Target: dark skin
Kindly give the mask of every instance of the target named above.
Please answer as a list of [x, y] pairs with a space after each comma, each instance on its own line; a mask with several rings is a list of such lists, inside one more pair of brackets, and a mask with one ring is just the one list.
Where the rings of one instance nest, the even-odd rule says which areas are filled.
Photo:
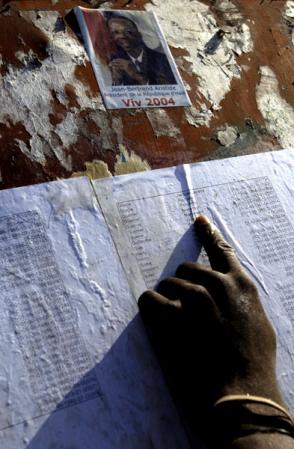
[[[264, 311], [256, 287], [242, 267], [233, 249], [224, 239], [220, 232], [203, 215], [196, 218], [196, 232], [208, 255], [211, 268], [194, 262], [188, 262], [179, 266], [175, 276], [161, 281], [156, 291], [147, 291], [139, 298], [139, 308], [148, 333], [174, 399], [190, 430], [201, 434], [206, 441], [213, 430], [210, 418], [214, 403], [223, 395], [240, 394], [248, 394], [262, 396], [273, 400], [285, 407], [276, 379], [276, 340], [275, 333]], [[294, 449], [294, 438], [276, 433], [267, 434], [255, 433], [251, 435], [236, 439], [226, 446], [227, 449], [269, 449], [273, 448]], [[260, 413], [269, 413], [268, 407], [263, 405], [250, 405], [247, 409]], [[280, 414], [271, 409], [271, 414]], [[219, 449], [219, 445], [212, 446]]]

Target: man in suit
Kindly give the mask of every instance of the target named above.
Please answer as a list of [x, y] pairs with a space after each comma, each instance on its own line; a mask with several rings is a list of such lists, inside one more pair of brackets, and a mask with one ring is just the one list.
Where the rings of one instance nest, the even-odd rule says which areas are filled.
[[172, 71], [168, 60], [165, 54], [148, 48], [143, 41], [142, 36], [138, 29], [136, 24], [131, 20], [122, 16], [113, 16], [108, 19], [108, 26], [111, 36], [117, 47], [117, 51], [112, 56], [109, 65], [112, 73], [112, 85], [149, 85], [176, 84], [176, 80]]

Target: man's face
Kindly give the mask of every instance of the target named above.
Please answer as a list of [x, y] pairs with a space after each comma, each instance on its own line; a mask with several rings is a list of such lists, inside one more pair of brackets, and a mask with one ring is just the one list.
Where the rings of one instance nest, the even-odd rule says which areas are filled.
[[141, 46], [142, 39], [141, 35], [133, 24], [127, 20], [119, 18], [112, 18], [108, 23], [109, 29], [112, 37], [116, 44], [124, 50], [129, 52]]

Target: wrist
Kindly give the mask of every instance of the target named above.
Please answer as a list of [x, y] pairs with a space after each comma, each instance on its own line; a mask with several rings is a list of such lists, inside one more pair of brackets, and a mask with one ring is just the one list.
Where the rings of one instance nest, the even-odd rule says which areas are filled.
[[285, 407], [284, 399], [283, 398], [277, 382], [276, 373], [274, 366], [271, 367], [273, 368], [254, 370], [253, 374], [240, 377], [238, 377], [223, 387], [220, 393], [221, 396], [234, 395], [244, 395], [248, 394], [254, 396], [260, 396], [275, 401]]
[[[277, 434], [292, 440], [294, 444], [294, 421], [287, 409], [274, 401], [263, 397], [246, 395], [232, 395], [220, 398], [214, 405], [211, 416], [214, 430], [211, 442], [211, 447], [227, 447], [244, 447], [239, 445], [240, 441], [246, 441], [248, 444], [248, 439], [254, 440], [256, 435], [271, 435], [275, 436]], [[238, 441], [237, 445], [232, 444], [236, 441]]]
[[[294, 439], [286, 435], [276, 434], [255, 434], [239, 438], [234, 441], [230, 444], [224, 449], [268, 449], [272, 448], [287, 449], [294, 449]], [[223, 449], [218, 444], [217, 449]]]
[[242, 386], [232, 386], [224, 388], [220, 397], [222, 396], [239, 395], [243, 395], [258, 396], [266, 398], [275, 402], [279, 404], [284, 407], [286, 406], [283, 398], [278, 386], [274, 384], [265, 386], [257, 386], [253, 383], [243, 383]]

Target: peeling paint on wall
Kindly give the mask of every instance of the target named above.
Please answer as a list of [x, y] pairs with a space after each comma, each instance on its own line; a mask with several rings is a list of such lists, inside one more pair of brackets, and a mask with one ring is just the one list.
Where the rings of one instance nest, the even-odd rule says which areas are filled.
[[112, 139], [113, 132], [112, 130], [111, 123], [108, 118], [107, 114], [104, 113], [104, 111], [94, 110], [89, 113], [89, 117], [96, 125], [99, 130], [99, 135], [97, 139], [104, 150], [112, 150], [114, 149], [114, 145]]
[[152, 3], [145, 5], [146, 9], [154, 11], [158, 16], [169, 45], [187, 50], [189, 56], [183, 56], [190, 64], [190, 72], [197, 76], [199, 83], [199, 90], [207, 101], [208, 105], [206, 109], [208, 116], [204, 124], [209, 123], [210, 115], [208, 111], [219, 109], [221, 102], [230, 90], [231, 81], [234, 77], [241, 78], [242, 70], [236, 60], [236, 55], [253, 51], [253, 45], [249, 27], [235, 5], [230, 1], [219, 1], [214, 5], [214, 9], [219, 8], [226, 22], [222, 41], [213, 54], [207, 54], [204, 49], [208, 42], [218, 33], [220, 28], [210, 7], [196, 0], [182, 0], [180, 9], [177, 0], [169, 0], [169, 6], [159, 0], [152, 0]]
[[211, 110], [206, 108], [206, 107], [201, 108], [201, 107], [197, 108], [193, 105], [189, 108], [185, 108], [185, 115], [187, 122], [191, 125], [196, 127], [203, 126], [208, 126], [211, 118], [213, 114]]
[[268, 66], [262, 66], [260, 69], [261, 78], [256, 90], [256, 98], [258, 107], [265, 120], [267, 128], [279, 141], [282, 146], [286, 148], [287, 147], [294, 146], [294, 110], [291, 106], [280, 94], [278, 81], [273, 71]]
[[120, 155], [117, 156], [117, 161], [115, 165], [115, 174], [118, 175], [137, 172], [150, 170], [151, 168], [147, 161], [142, 159], [137, 155], [133, 151], [129, 152], [124, 145], [119, 145], [120, 151]]
[[124, 139], [123, 136], [123, 125], [122, 118], [119, 116], [112, 116], [112, 128], [114, 132], [116, 135], [118, 144], [122, 144]]
[[97, 160], [93, 160], [95, 161], [85, 163], [86, 169], [85, 171], [79, 172], [74, 172], [71, 177], [85, 176], [89, 177], [91, 179], [98, 179], [112, 176], [111, 172], [110, 172], [106, 163], [102, 161]]
[[216, 136], [218, 141], [222, 146], [226, 146], [227, 147], [235, 143], [235, 142], [238, 137], [238, 130], [237, 128], [232, 126], [226, 125], [225, 127], [217, 131]]
[[171, 137], [175, 137], [181, 134], [180, 130], [176, 127], [166, 111], [163, 109], [150, 109], [145, 111], [148, 118], [152, 127], [156, 137], [164, 136]]
[[294, 0], [288, 0], [285, 5], [284, 12], [283, 12], [285, 18], [289, 24], [292, 30], [291, 32], [292, 42], [294, 46]]
[[[72, 170], [72, 157], [66, 152], [66, 148], [74, 144], [77, 140], [80, 133], [80, 110], [92, 111], [100, 131], [100, 142], [103, 147], [114, 150], [114, 144], [111, 139], [107, 115], [100, 96], [94, 97], [89, 95], [86, 88], [75, 76], [76, 65], [84, 65], [86, 56], [83, 48], [73, 36], [61, 27], [55, 26], [60, 19], [57, 12], [47, 12], [21, 11], [21, 18], [31, 22], [48, 36], [47, 55], [42, 61], [33, 51], [16, 53], [16, 57], [23, 65], [23, 69], [8, 65], [1, 81], [0, 100], [1, 104], [0, 117], [0, 123], [7, 124], [23, 123], [30, 140], [14, 139], [22, 152], [33, 161], [45, 166], [47, 159], [56, 159], [68, 171]], [[55, 31], [57, 27], [60, 31]]]
[[232, 25], [237, 24], [243, 19], [242, 15], [235, 4], [232, 1], [228, 0], [216, 0], [215, 3], [215, 7], [218, 11], [222, 13], [222, 15], [226, 21], [227, 23]]
[[[89, 167], [86, 163], [96, 162], [103, 165], [102, 171], [114, 173], [117, 160], [125, 167], [131, 150], [153, 168], [157, 168], [205, 159], [276, 149], [291, 138], [283, 139], [281, 127], [285, 126], [276, 116], [277, 130], [265, 103], [260, 106], [260, 112], [256, 101], [259, 66], [269, 66], [274, 72], [280, 87], [272, 87], [279, 100], [288, 102], [284, 114], [294, 102], [291, 74], [294, 58], [294, 47], [291, 42], [293, 27], [293, 0], [280, 2], [272, 1], [254, 2], [254, 8], [250, 2], [235, 0], [183, 0], [180, 6], [177, 0], [168, 0], [163, 4], [158, 0], [115, 1], [85, 0], [79, 3], [118, 9], [152, 9], [157, 13], [193, 103], [192, 108], [172, 108], [148, 114], [143, 110], [108, 111], [104, 108], [92, 67], [82, 47], [70, 29], [66, 27], [62, 18], [67, 9], [77, 5], [79, 0], [25, 0], [9, 2], [9, 7], [0, 14], [1, 37], [0, 42], [0, 144], [2, 180], [1, 188], [13, 187], [70, 176], [74, 172], [85, 172]], [[229, 144], [234, 138], [226, 128], [226, 123], [237, 128], [239, 133], [235, 143]], [[116, 158], [122, 143], [128, 147], [127, 155]]]

